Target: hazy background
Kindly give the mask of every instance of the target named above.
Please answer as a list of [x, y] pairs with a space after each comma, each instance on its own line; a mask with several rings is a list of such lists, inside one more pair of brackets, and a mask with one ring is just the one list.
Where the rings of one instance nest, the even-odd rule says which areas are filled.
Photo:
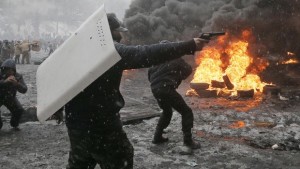
[[261, 54], [280, 54], [288, 52], [292, 52], [299, 56], [300, 50], [299, 40], [300, 38], [300, 0], [0, 0], [0, 39], [34, 39], [44, 37], [69, 36], [71, 32], [76, 30], [80, 24], [100, 6], [104, 1], [106, 6], [107, 12], [115, 12], [119, 18], [123, 20], [125, 25], [130, 30], [126, 35], [126, 43], [137, 44], [146, 44], [155, 43], [164, 39], [174, 41], [191, 39], [198, 36], [200, 32], [219, 31], [225, 31], [230, 35], [238, 37], [244, 29], [250, 30], [253, 34], [251, 46], [255, 52]]
[[107, 12], [115, 12], [121, 20], [124, 16], [125, 11], [129, 6], [131, 0], [0, 0], [0, 39], [11, 39], [9, 40], [17, 39], [38, 38], [41, 36], [57, 36], [57, 35], [64, 36], [68, 36], [73, 31], [90, 15], [104, 2], [106, 7]]

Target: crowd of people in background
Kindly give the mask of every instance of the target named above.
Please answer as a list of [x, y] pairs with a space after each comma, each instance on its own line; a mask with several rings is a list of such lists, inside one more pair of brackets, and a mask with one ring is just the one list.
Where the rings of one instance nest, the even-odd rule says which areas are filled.
[[46, 37], [42, 39], [30, 41], [31, 40], [0, 40], [0, 65], [7, 59], [14, 59], [16, 64], [30, 64], [31, 56], [31, 51], [35, 51], [38, 52], [42, 50], [42, 52], [46, 53], [46, 57], [50, 56], [50, 54], [54, 52], [56, 48], [62, 44], [66, 38], [67, 37], [63, 37], [53, 38]]

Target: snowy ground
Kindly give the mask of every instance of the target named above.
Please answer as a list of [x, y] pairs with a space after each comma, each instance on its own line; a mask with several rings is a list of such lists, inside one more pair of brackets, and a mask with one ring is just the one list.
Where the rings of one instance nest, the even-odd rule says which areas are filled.
[[[184, 97], [193, 109], [195, 118], [194, 137], [202, 143], [202, 148], [191, 152], [182, 146], [181, 117], [176, 112], [168, 129], [166, 135], [171, 140], [167, 143], [162, 145], [153, 145], [151, 141], [158, 118], [144, 120], [139, 123], [123, 126], [135, 150], [134, 169], [189, 169], [193, 168], [208, 169], [218, 169], [222, 168], [235, 169], [300, 169], [300, 163], [300, 112], [298, 87], [287, 87], [282, 94], [290, 99], [286, 101], [281, 100], [274, 96], [258, 96], [254, 99], [242, 100], [229, 100], [224, 98], [212, 99], [200, 99], [196, 97]], [[66, 168], [69, 148], [69, 143], [65, 125], [56, 125], [54, 121], [49, 121], [44, 124], [37, 122], [28, 122], [21, 125], [21, 131], [17, 132], [11, 130], [8, 124], [9, 116], [5, 115], [4, 120], [4, 126], [0, 133], [0, 169], [51, 169]], [[126, 106], [122, 112], [159, 111], [150, 91], [145, 70], [139, 71], [134, 70], [124, 73], [121, 89], [126, 101]], [[35, 75], [38, 65], [30, 65], [18, 65], [18, 71], [23, 74], [29, 89], [25, 95], [18, 95], [25, 108], [36, 106], [36, 92]], [[184, 95], [188, 85], [188, 81], [180, 87], [179, 92]], [[44, 53], [39, 53], [32, 56], [33, 60], [39, 60]], [[235, 128], [238, 121], [243, 121], [246, 127]], [[4, 108], [3, 113], [7, 113]]]

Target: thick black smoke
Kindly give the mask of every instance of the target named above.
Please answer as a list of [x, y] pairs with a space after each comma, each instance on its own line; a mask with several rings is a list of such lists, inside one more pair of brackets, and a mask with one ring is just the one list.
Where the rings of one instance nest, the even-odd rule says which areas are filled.
[[[211, 18], [213, 11], [219, 8], [225, 4], [221, 1], [207, 0], [134, 0], [131, 5], [129, 11], [128, 9], [125, 15], [125, 24], [129, 29], [131, 33], [129, 38], [133, 43], [138, 42], [144, 42], [149, 43], [156, 42], [162, 39], [173, 40], [190, 38], [197, 35], [205, 24], [205, 22]], [[208, 6], [213, 6], [209, 9]]]
[[254, 47], [257, 53], [262, 54], [282, 54], [288, 51], [300, 55], [300, 4], [300, 0], [134, 0], [125, 15], [125, 23], [129, 30], [128, 40], [132, 43], [154, 43], [162, 39], [173, 40], [179, 40], [189, 39], [196, 36], [201, 32], [220, 31], [225, 31], [233, 35], [239, 35], [241, 31], [247, 29], [252, 31], [255, 41]]

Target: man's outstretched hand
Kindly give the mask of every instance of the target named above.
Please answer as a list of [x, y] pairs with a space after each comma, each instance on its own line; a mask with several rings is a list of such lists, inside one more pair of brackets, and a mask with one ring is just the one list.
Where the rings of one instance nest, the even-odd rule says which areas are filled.
[[202, 49], [206, 43], [207, 44], [209, 41], [209, 40], [198, 38], [194, 38], [195, 43], [196, 45], [196, 49], [197, 51], [202, 50]]

